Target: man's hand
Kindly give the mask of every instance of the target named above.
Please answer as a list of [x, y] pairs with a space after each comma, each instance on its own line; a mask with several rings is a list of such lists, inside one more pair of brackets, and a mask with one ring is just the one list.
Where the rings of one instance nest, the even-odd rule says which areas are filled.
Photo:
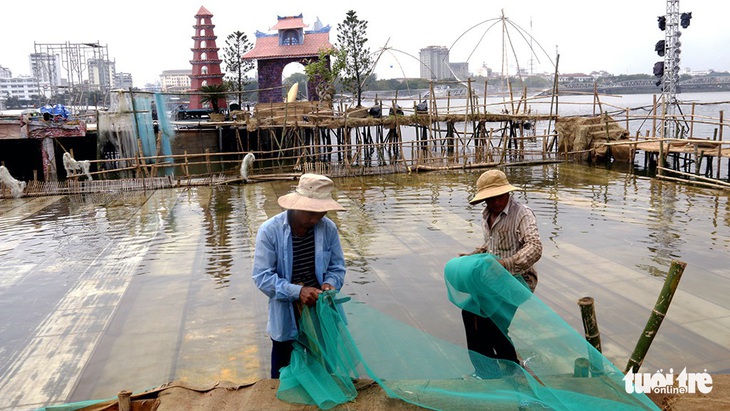
[[460, 253], [459, 256], [466, 256], [476, 254], [480, 254], [485, 253], [488, 251], [487, 247], [483, 245], [475, 249], [473, 252], [469, 253]]
[[317, 301], [318, 297], [323, 291], [313, 287], [302, 287], [299, 298], [302, 303], [306, 305], [311, 307], [315, 305]]
[[326, 283], [322, 285], [322, 291], [326, 291], [335, 290], [335, 287], [327, 283]]

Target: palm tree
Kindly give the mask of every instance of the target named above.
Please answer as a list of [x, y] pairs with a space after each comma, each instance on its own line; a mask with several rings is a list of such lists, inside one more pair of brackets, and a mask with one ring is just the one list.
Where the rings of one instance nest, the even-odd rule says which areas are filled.
[[210, 103], [212, 107], [214, 113], [219, 113], [219, 100], [222, 99], [225, 101], [225, 94], [228, 90], [228, 87], [224, 84], [212, 84], [210, 85], [201, 86], [198, 91], [205, 94], [201, 95], [200, 102], [202, 104]]

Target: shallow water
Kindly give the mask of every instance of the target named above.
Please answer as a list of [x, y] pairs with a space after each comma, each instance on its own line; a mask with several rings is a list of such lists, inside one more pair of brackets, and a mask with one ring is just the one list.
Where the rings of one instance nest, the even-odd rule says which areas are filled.
[[[211, 188], [203, 187], [135, 193], [0, 200], [0, 372], [0, 409], [26, 409], [58, 402], [108, 398], [123, 389], [142, 390], [174, 379], [203, 384], [221, 380], [243, 381], [268, 377], [270, 342], [265, 334], [266, 298], [251, 284], [250, 271], [256, 230], [263, 221], [281, 211], [275, 198], [289, 192], [296, 183], [287, 181]], [[645, 371], [687, 367], [689, 371], [730, 372], [730, 269], [730, 200], [726, 194], [573, 163], [505, 168], [512, 183], [525, 189], [514, 196], [534, 209], [545, 249], [538, 266], [540, 281], [536, 294], [577, 330], [583, 332], [576, 300], [587, 295], [594, 296], [605, 355], [622, 370], [648, 318], [673, 258], [688, 263], [676, 297], [644, 363]], [[399, 320], [445, 340], [465, 345], [459, 310], [447, 300], [443, 279], [443, 265], [461, 252], [469, 252], [481, 243], [480, 207], [467, 205], [480, 170], [461, 172], [377, 176], [336, 180], [337, 196], [348, 211], [329, 215], [338, 224], [349, 270], [343, 292]]]

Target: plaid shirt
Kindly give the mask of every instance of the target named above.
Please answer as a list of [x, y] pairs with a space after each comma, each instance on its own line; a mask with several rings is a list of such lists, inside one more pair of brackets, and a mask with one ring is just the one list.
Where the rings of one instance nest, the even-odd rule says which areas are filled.
[[540, 239], [535, 216], [530, 208], [515, 201], [511, 195], [509, 201], [503, 211], [496, 218], [491, 229], [488, 225], [489, 210], [484, 208], [482, 225], [485, 243], [482, 247], [485, 251], [494, 255], [503, 261], [505, 268], [514, 275], [521, 275], [533, 291], [537, 284], [537, 272], [533, 265], [540, 259], [542, 252], [542, 244]]

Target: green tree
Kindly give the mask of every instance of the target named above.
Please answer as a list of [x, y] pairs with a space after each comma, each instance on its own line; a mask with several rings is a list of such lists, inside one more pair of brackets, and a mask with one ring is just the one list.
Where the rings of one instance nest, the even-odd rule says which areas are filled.
[[227, 86], [224, 84], [212, 84], [210, 85], [201, 86], [198, 91], [202, 93], [200, 100], [200, 103], [204, 105], [206, 104], [210, 104], [212, 108], [214, 113], [219, 113], [219, 102], [221, 99], [225, 102], [225, 95], [228, 90]]
[[45, 99], [43, 96], [35, 94], [33, 94], [32, 96], [31, 94], [31, 99], [33, 106], [38, 107], [44, 106], [43, 105], [43, 103]]
[[11, 109], [17, 109], [22, 107], [22, 103], [19, 97], [15, 96], [9, 96], [9, 92], [7, 99], [6, 97], [5, 104], [6, 108]]
[[[335, 84], [342, 69], [341, 65], [346, 60], [336, 58], [338, 51], [332, 48], [319, 50], [318, 60], [309, 60], [304, 69], [309, 83], [315, 84], [317, 95], [320, 101], [331, 101], [335, 93]], [[335, 66], [331, 65], [332, 56], [335, 56]]]
[[336, 48], [338, 49], [336, 67], [343, 67], [341, 79], [345, 89], [355, 93], [357, 98], [357, 106], [361, 107], [362, 93], [364, 85], [364, 81], [371, 70], [373, 63], [370, 51], [366, 46], [367, 40], [366, 33], [368, 22], [358, 19], [355, 11], [351, 10], [347, 12], [347, 17], [342, 23], [338, 24], [338, 31]]
[[242, 93], [248, 80], [245, 74], [254, 68], [254, 62], [249, 60], [242, 60], [242, 56], [248, 51], [252, 49], [253, 45], [248, 39], [247, 35], [239, 31], [235, 31], [229, 35], [226, 40], [226, 45], [224, 49], [224, 62], [226, 65], [226, 70], [231, 74], [230, 84], [233, 86], [229, 89], [237, 92], [238, 100], [238, 105], [242, 104]]

